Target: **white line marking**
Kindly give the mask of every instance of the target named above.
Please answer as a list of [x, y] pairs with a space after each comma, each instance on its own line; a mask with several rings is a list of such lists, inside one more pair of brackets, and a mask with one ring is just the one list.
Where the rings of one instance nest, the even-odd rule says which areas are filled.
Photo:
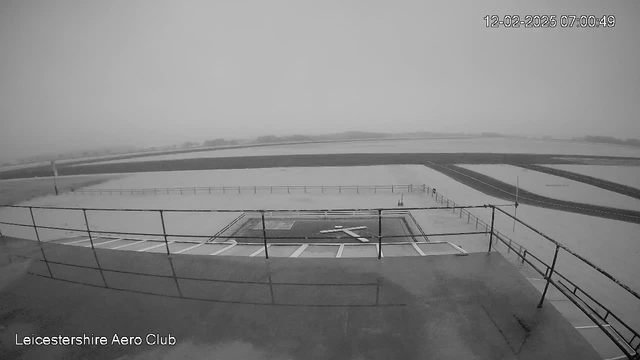
[[310, 245], [308, 244], [303, 244], [289, 257], [294, 258], [300, 257], [299, 256], [305, 249]]
[[341, 232], [345, 232], [349, 230], [356, 230], [365, 229], [368, 227], [364, 226], [358, 226], [360, 227], [343, 228], [328, 230], [323, 230], [319, 232], [322, 233], [326, 233]]
[[64, 245], [71, 245], [79, 243], [86, 241], [89, 241], [89, 238], [86, 238], [88, 239], [73, 241], [74, 242], [64, 243]]
[[[101, 245], [112, 243], [123, 239], [118, 238], [118, 239], [111, 240], [109, 241], [103, 242], [96, 244], [94, 244], [94, 247], [103, 246]], [[91, 247], [91, 244], [87, 245], [84, 246], [86, 247]]]
[[218, 255], [223, 252], [237, 245], [237, 242], [236, 244], [232, 244], [219, 250], [215, 252], [210, 254], [210, 255], [215, 256], [213, 255]]
[[463, 254], [461, 255], [468, 255], [468, 252], [459, 246], [455, 244], [450, 242], [445, 242], [447, 243]]
[[[580, 326], [574, 328], [576, 329], [583, 329], [600, 328], [596, 325], [588, 325], [586, 326]], [[609, 327], [612, 325], [608, 324], [603, 324], [602, 327]]]
[[[265, 249], [266, 248], [262, 247], [261, 248], [250, 255], [248, 256], [250, 257], [254, 257], [263, 252]], [[267, 248], [271, 245], [269, 244], [268, 243]]]
[[369, 240], [365, 238], [360, 237], [359, 235], [347, 229], [342, 229], [342, 231], [351, 236], [364, 243], [370, 242], [369, 241]]
[[[157, 248], [165, 245], [165, 243], [162, 243], [155, 245], [145, 248], [136, 251], [141, 252], [142, 252]], [[170, 244], [171, 244], [175, 241], [171, 241], [167, 243]]]
[[411, 244], [413, 245], [413, 246], [416, 251], [422, 256], [426, 256], [424, 252], [420, 249], [416, 243], [415, 242]]
[[[130, 246], [136, 244], [138, 244], [142, 242], [146, 242], [148, 240], [143, 240], [139, 241], [135, 240], [136, 242], [128, 244], [126, 244], [112, 248], [111, 249], [111, 250], [115, 250]], [[127, 239], [122, 239], [125, 240], [129, 240]], [[132, 241], [134, 241], [133, 239]]]
[[206, 243], [200, 243], [193, 246], [188, 247], [184, 249], [180, 250], [176, 252], [173, 253], [175, 254], [179, 254], [193, 249], [200, 246], [204, 245]]
[[344, 244], [340, 244], [340, 246], [336, 255], [336, 258], [341, 258], [344, 248]]

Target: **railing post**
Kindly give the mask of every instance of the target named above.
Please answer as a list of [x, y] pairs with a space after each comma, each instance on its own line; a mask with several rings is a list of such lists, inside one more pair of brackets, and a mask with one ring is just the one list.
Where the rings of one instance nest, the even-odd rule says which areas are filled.
[[494, 229], [495, 211], [495, 207], [492, 206], [492, 215], [491, 226], [490, 239], [488, 252], [490, 252], [491, 251], [493, 235], [494, 233]]
[[378, 241], [378, 259], [381, 259], [382, 255], [382, 211], [380, 208], [378, 211], [379, 224]]
[[163, 214], [163, 210], [159, 210], [160, 215], [161, 219], [163, 234], [164, 237], [167, 254], [168, 256], [170, 253], [167, 237], [166, 231], [164, 218]]
[[540, 308], [542, 307], [545, 296], [549, 286], [551, 276], [552, 276], [557, 259], [558, 254], [559, 250], [559, 245], [556, 245], [555, 253], [554, 256], [550, 270], [548, 276], [545, 277], [547, 281], [541, 298], [539, 303], [537, 307]]
[[37, 228], [34, 216], [32, 207], [29, 207], [30, 212], [32, 219], [33, 225], [36, 235], [38, 242], [41, 242]]
[[95, 250], [94, 244], [93, 242], [91, 233], [86, 212], [86, 209], [83, 209], [82, 208], [85, 221], [87, 231], [91, 245], [92, 250]]
[[261, 212], [262, 226], [263, 232], [264, 246], [265, 254], [265, 258], [268, 259], [269, 259], [268, 252], [267, 239], [266, 228], [264, 212], [262, 209]]

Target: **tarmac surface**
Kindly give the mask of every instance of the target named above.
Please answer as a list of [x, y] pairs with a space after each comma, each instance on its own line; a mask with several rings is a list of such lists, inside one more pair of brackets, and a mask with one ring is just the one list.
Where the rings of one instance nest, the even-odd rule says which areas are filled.
[[[598, 354], [561, 314], [548, 303], [538, 310], [539, 292], [500, 253], [373, 259], [262, 259], [242, 257], [215, 257], [132, 252], [46, 244], [3, 237], [0, 243], [0, 359], [389, 359], [599, 359]], [[31, 336], [105, 336], [108, 340], [108, 345], [56, 346], [15, 345]], [[141, 338], [142, 345], [113, 345], [114, 336]], [[176, 342], [172, 345], [148, 345], [147, 340], [151, 342]]]

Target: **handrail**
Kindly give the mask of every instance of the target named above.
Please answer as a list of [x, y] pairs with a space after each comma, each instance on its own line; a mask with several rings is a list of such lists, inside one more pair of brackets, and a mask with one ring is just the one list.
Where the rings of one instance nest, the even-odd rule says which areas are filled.
[[625, 284], [620, 281], [607, 272], [567, 247], [556, 241], [517, 218], [499, 208], [496, 210], [498, 210], [536, 233], [540, 235], [554, 244], [559, 247], [581, 260], [588, 265], [603, 275], [608, 278], [631, 294], [635, 297], [640, 300], [640, 294], [639, 294]]

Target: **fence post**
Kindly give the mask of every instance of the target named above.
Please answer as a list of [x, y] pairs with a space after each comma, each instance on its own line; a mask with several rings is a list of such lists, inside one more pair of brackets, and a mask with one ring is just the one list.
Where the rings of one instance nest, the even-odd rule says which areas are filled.
[[263, 233], [264, 244], [265, 254], [265, 258], [268, 259], [269, 259], [268, 252], [267, 240], [266, 229], [264, 212], [265, 211], [261, 210], [261, 214]]
[[495, 211], [495, 207], [492, 206], [492, 213], [491, 228], [490, 239], [488, 252], [490, 252], [491, 251], [493, 235], [494, 233], [494, 229]]
[[379, 224], [378, 241], [378, 259], [381, 259], [382, 255], [382, 211], [380, 208], [378, 211]]
[[541, 298], [539, 303], [537, 307], [541, 308], [549, 286], [551, 276], [553, 273], [557, 258], [559, 250], [559, 245], [556, 244], [556, 247], [554, 256], [550, 270], [548, 276], [545, 277], [547, 281]]
[[167, 236], [166, 232], [165, 223], [163, 215], [163, 210], [159, 210], [160, 215], [161, 219], [162, 226], [165, 243], [167, 254], [168, 256], [170, 253], [170, 252], [168, 244]]
[[95, 250], [94, 244], [93, 242], [91, 233], [86, 212], [86, 209], [83, 209], [82, 208], [84, 217], [87, 230], [87, 231], [91, 245], [92, 250]]
[[33, 225], [36, 235], [38, 242], [41, 242], [37, 228], [34, 216], [32, 207], [29, 207], [30, 212], [32, 219]]

